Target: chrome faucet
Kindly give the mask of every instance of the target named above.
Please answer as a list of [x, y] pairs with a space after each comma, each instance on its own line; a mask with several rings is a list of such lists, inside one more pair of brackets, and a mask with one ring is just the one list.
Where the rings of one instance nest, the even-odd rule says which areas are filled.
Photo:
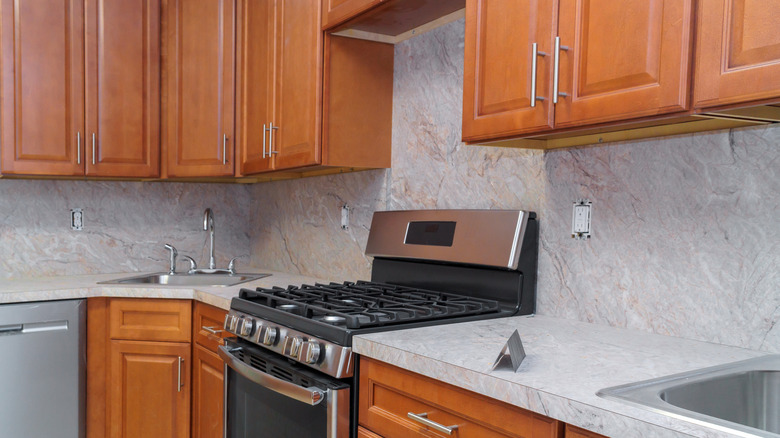
[[164, 246], [170, 253], [169, 275], [174, 275], [176, 270], [176, 259], [178, 255], [178, 252], [174, 246], [170, 244], [165, 244]]
[[203, 226], [203, 230], [208, 232], [210, 241], [209, 261], [208, 265], [209, 269], [216, 269], [216, 264], [214, 252], [214, 236], [215, 232], [214, 219], [213, 213], [211, 209], [207, 208], [204, 213]]

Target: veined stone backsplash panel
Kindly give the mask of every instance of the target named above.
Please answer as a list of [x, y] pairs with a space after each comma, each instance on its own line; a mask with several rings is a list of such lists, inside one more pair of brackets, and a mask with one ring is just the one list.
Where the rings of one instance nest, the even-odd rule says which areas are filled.
[[[9, 278], [142, 271], [165, 271], [168, 266], [168, 253], [163, 247], [163, 243], [172, 243], [180, 253], [192, 256], [202, 266], [206, 266], [208, 248], [207, 233], [202, 230], [204, 209], [210, 206], [215, 214], [216, 232], [215, 250], [218, 264], [224, 267], [231, 256], [246, 255], [244, 263], [249, 264], [249, 235], [245, 219], [249, 212], [249, 190], [242, 185], [165, 183], [153, 182], [0, 180], [0, 279]], [[85, 217], [83, 231], [70, 230], [70, 208], [83, 208]]]
[[[752, 128], [544, 152], [515, 149], [467, 146], [460, 142], [461, 128], [464, 22], [460, 20], [396, 45], [395, 56], [392, 169], [256, 185], [252, 189], [252, 264], [337, 281], [367, 279], [370, 275], [370, 260], [363, 255], [372, 213], [376, 210], [424, 208], [483, 208], [530, 209], [539, 213], [541, 233], [537, 311], [540, 313], [780, 353], [780, 149], [780, 127]], [[570, 237], [572, 203], [582, 197], [593, 201], [593, 239], [578, 242]], [[350, 230], [341, 230], [339, 207], [346, 202], [353, 208]]]

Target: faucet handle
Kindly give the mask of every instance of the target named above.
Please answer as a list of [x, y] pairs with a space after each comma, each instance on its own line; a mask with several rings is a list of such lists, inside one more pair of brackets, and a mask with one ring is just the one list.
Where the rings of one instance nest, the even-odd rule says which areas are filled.
[[174, 246], [168, 243], [164, 244], [164, 248], [170, 251], [170, 258], [169, 275], [173, 275], [175, 274], [176, 266], [176, 259], [178, 255], [178, 252]]
[[190, 274], [194, 273], [197, 269], [197, 265], [194, 259], [191, 257], [187, 255], [181, 255], [182, 259], [183, 258], [190, 263], [190, 267], [187, 273]]
[[246, 256], [238, 256], [231, 259], [228, 265], [228, 269], [231, 275], [237, 274], [236, 273], [236, 263], [237, 259], [245, 257]]

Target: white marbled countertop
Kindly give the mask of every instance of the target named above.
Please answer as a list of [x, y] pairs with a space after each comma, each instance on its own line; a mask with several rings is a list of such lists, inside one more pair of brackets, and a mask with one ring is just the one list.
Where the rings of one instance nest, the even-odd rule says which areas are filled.
[[[527, 409], [610, 437], [621, 438], [689, 437], [720, 438], [738, 436], [596, 396], [599, 389], [761, 356], [768, 353], [538, 315], [531, 317], [513, 317], [456, 324], [378, 333], [356, 336], [353, 340], [353, 350], [357, 353]], [[516, 373], [510, 369], [490, 370], [507, 339], [515, 329], [519, 331], [527, 356]]]
[[[379, 360], [611, 437], [682, 437], [723, 438], [737, 436], [595, 396], [599, 389], [764, 355], [763, 352], [537, 315], [533, 317], [514, 317], [438, 326], [355, 336], [352, 349], [359, 354]], [[118, 285], [96, 284], [103, 281], [140, 275], [144, 273], [125, 273], [4, 280], [0, 281], [0, 304], [103, 296], [112, 297], [165, 298], [193, 299], [225, 309], [242, 287], [251, 288], [310, 284], [324, 280], [261, 269], [251, 269], [250, 272], [273, 274], [269, 277], [229, 287], [203, 287]], [[527, 356], [517, 373], [507, 370], [490, 370], [507, 337], [516, 329], [520, 332]]]
[[46, 277], [8, 280], [0, 280], [0, 304], [7, 303], [40, 301], [94, 297], [120, 297], [186, 299], [194, 299], [227, 310], [233, 297], [237, 296], [241, 288], [250, 288], [311, 284], [325, 281], [320, 279], [261, 269], [246, 269], [250, 273], [266, 273], [272, 275], [257, 280], [232, 286], [190, 286], [96, 284], [103, 281], [139, 276], [146, 273], [121, 273], [75, 276]]

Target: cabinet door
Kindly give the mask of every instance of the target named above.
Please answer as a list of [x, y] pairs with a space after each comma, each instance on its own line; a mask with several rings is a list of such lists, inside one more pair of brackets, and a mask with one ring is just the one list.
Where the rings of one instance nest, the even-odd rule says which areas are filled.
[[268, 152], [268, 136], [265, 129], [270, 122], [274, 120], [274, 79], [275, 68], [274, 55], [276, 36], [275, 18], [276, 0], [239, 0], [237, 79], [237, 100], [236, 125], [237, 151], [240, 155], [240, 175], [247, 175], [268, 170], [271, 165], [271, 156]]
[[190, 365], [190, 344], [115, 340], [110, 342], [110, 367], [108, 387], [109, 417], [110, 437], [189, 437], [190, 401], [189, 369]]
[[83, 147], [84, 143], [84, 56], [83, 41], [84, 27], [83, 0], [38, 0], [34, 1], [0, 0], [0, 53], [2, 57], [0, 77], [2, 101], [2, 131], [0, 143], [0, 172], [8, 174], [51, 175], [82, 175], [84, 171]]
[[320, 3], [315, 1], [277, 0], [277, 26], [276, 51], [277, 55], [276, 86], [276, 118], [273, 122], [278, 128], [268, 134], [273, 137], [270, 143], [274, 151], [273, 168], [279, 170], [313, 165], [320, 163], [322, 60], [322, 34], [319, 30], [320, 14]]
[[322, 16], [322, 28], [325, 29], [345, 21], [387, 0], [321, 0], [323, 13]]
[[[554, 0], [475, 0], [467, 2], [466, 6], [463, 113], [463, 141], [474, 141], [512, 136], [551, 128], [553, 121], [553, 107], [550, 101], [552, 62], [551, 58], [554, 27]], [[533, 43], [537, 44], [538, 52], [544, 52], [547, 56], [533, 56]], [[535, 102], [535, 106], [531, 106], [534, 92], [545, 100]]]
[[698, 12], [694, 101], [695, 107], [706, 107], [746, 102], [780, 97], [780, 33], [777, 28], [780, 21], [780, 0], [747, 1], [731, 0], [701, 0], [698, 5]]
[[86, 175], [91, 176], [139, 177], [159, 177], [160, 75], [160, 0], [128, 0], [118, 1], [97, 0], [86, 2], [87, 30], [87, 76]]
[[233, 139], [234, 125], [235, 0], [170, 0], [167, 21], [167, 51], [166, 70], [167, 78], [165, 127], [167, 175], [173, 177], [215, 176], [230, 176], [234, 174]]
[[561, 45], [570, 47], [568, 51], [559, 51], [560, 61], [559, 92], [568, 94], [560, 98], [555, 107], [555, 127], [564, 127], [627, 119], [686, 110], [689, 106], [688, 102], [692, 32], [692, 0], [626, 0], [618, 2], [607, 0], [560, 0], [559, 31]]
[[223, 430], [224, 387], [224, 362], [215, 354], [196, 344], [194, 348], [193, 358], [192, 431], [192, 438], [222, 438]]

